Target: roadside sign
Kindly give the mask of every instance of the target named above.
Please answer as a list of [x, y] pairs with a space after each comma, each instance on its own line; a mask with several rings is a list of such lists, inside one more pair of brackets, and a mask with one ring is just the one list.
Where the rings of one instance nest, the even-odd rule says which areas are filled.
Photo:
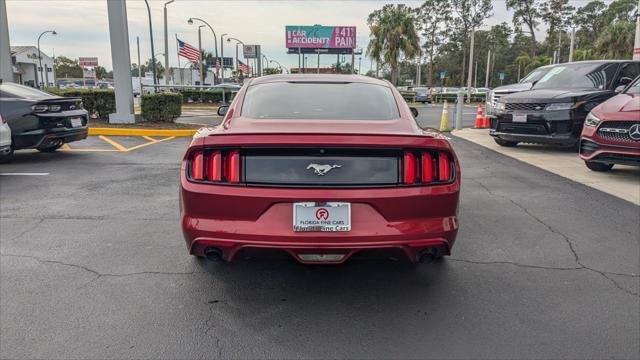
[[84, 67], [97, 67], [98, 65], [98, 58], [96, 57], [79, 57], [78, 62], [79, 66]]
[[505, 73], [502, 71], [501, 71], [498, 73], [499, 77], [500, 80], [504, 80], [505, 76]]
[[288, 25], [285, 27], [286, 43], [286, 47], [290, 49], [295, 48], [306, 48], [347, 49], [356, 49], [356, 26], [323, 26], [319, 25], [309, 26], [302, 26]]
[[446, 78], [447, 72], [445, 71], [441, 71], [440, 74], [440, 79], [442, 79]]
[[259, 52], [260, 45], [244, 45], [243, 48], [243, 52], [244, 58], [248, 59], [249, 58], [253, 58], [253, 59], [257, 58]]

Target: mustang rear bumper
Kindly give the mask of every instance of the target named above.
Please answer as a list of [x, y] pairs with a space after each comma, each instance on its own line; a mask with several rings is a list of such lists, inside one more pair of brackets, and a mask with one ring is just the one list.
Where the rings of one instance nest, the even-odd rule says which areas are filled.
[[[224, 260], [231, 261], [243, 250], [277, 249], [288, 253], [301, 263], [340, 263], [359, 253], [373, 252], [377, 253], [402, 254], [410, 261], [418, 261], [420, 255], [427, 251], [435, 256], [449, 255], [458, 231], [457, 213], [459, 190], [459, 183], [427, 187], [356, 189], [317, 189], [261, 188], [193, 184], [183, 179], [180, 197], [183, 232], [187, 247], [192, 254], [202, 256], [210, 249], [216, 249]], [[293, 232], [293, 201], [338, 201], [351, 203], [351, 232]], [[338, 255], [328, 260], [310, 260], [310, 256]]]

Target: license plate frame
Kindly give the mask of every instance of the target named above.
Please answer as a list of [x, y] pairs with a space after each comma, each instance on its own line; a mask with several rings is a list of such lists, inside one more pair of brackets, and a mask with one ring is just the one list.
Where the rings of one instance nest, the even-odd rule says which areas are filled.
[[512, 122], [517, 123], [527, 123], [527, 118], [528, 114], [524, 113], [526, 114], [513, 114], [512, 117]]
[[351, 203], [345, 202], [296, 202], [292, 204], [293, 216], [293, 232], [347, 232], [351, 231]]
[[74, 118], [70, 118], [70, 121], [71, 127], [75, 128], [78, 127], [82, 127], [82, 118], [80, 117], [72, 117]]

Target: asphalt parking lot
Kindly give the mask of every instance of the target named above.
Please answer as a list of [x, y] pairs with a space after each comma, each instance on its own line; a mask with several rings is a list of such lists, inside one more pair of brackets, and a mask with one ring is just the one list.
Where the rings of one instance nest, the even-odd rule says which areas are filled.
[[[234, 264], [211, 263], [188, 256], [179, 226], [178, 183], [181, 156], [190, 138], [173, 138], [129, 151], [67, 151], [51, 154], [18, 151], [12, 163], [0, 165], [0, 173], [23, 174], [0, 176], [0, 358], [498, 358], [636, 358], [640, 350], [640, 287], [639, 208], [633, 204], [459, 139], [452, 139], [463, 169], [459, 236], [451, 257], [433, 264], [416, 266], [394, 261], [352, 261], [340, 266], [302, 266], [291, 260], [246, 259]], [[117, 139], [126, 149], [144, 143], [144, 139]], [[93, 148], [94, 138], [70, 146]]]

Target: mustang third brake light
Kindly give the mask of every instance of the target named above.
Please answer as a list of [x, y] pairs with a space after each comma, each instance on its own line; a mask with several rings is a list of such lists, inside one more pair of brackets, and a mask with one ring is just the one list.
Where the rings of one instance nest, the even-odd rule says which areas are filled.
[[[433, 184], [445, 182], [449, 182], [453, 176], [451, 159], [446, 152], [437, 152], [423, 151], [418, 153], [411, 151], [405, 151], [403, 159], [403, 183], [408, 185], [415, 184]], [[416, 161], [419, 156], [420, 161]]]
[[201, 151], [197, 151], [193, 153], [189, 162], [189, 176], [192, 180], [197, 181], [224, 182], [229, 183], [240, 183], [240, 155], [239, 150], [224, 151], [220, 150], [216, 150], [208, 153], [205, 153]]

